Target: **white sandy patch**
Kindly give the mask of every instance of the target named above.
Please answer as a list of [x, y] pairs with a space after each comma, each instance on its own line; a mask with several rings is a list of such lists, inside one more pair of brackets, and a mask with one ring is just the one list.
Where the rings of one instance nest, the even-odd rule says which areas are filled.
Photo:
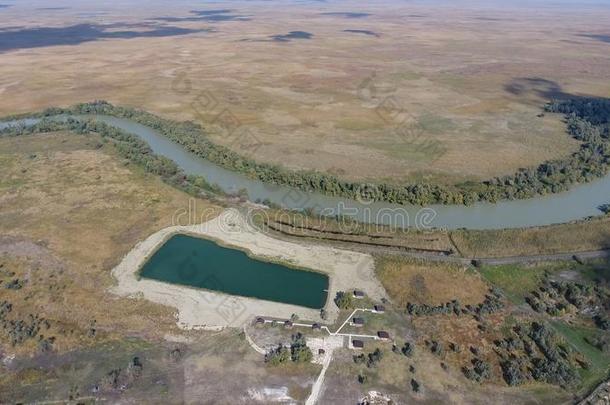
[[178, 343], [192, 343], [193, 339], [185, 336], [170, 334], [164, 334], [164, 339], [169, 342]]
[[228, 326], [241, 327], [255, 316], [268, 316], [288, 319], [292, 314], [296, 314], [302, 319], [321, 321], [319, 311], [298, 306], [230, 295], [139, 278], [138, 271], [153, 253], [172, 236], [179, 233], [210, 238], [230, 246], [246, 250], [254, 256], [279, 261], [329, 274], [329, 292], [325, 308], [330, 322], [334, 322], [338, 314], [335, 304], [329, 305], [338, 291], [346, 291], [355, 288], [363, 290], [374, 300], [388, 297], [374, 275], [374, 260], [367, 254], [308, 244], [298, 244], [272, 238], [260, 232], [250, 225], [239, 211], [230, 208], [216, 218], [202, 224], [189, 226], [173, 226], [160, 230], [135, 246], [111, 272], [119, 284], [110, 290], [116, 294], [129, 297], [142, 297], [151, 301], [176, 308], [178, 325], [186, 329], [207, 329], [218, 330]]
[[269, 403], [283, 403], [296, 404], [297, 402], [292, 398], [288, 394], [288, 387], [282, 387], [280, 388], [249, 388], [248, 391], [249, 398], [260, 402]]

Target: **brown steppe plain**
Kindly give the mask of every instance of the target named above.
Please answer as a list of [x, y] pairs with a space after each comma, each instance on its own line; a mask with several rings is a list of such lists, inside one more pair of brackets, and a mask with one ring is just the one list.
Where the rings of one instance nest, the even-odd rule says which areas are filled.
[[[147, 110], [165, 117], [200, 122], [215, 142], [240, 149], [239, 135], [245, 133], [260, 141], [260, 147], [240, 151], [260, 160], [297, 168], [324, 170], [348, 179], [452, 183], [484, 179], [569, 154], [579, 146], [568, 137], [559, 116], [539, 116], [546, 100], [567, 95], [609, 96], [610, 92], [610, 12], [602, 5], [584, 3], [456, 1], [225, 2], [213, 4], [191, 1], [153, 1], [143, 4], [132, 0], [100, 5], [82, 0], [49, 2], [37, 0], [0, 6], [0, 116], [100, 99]], [[172, 309], [138, 299], [118, 298], [107, 293], [114, 281], [109, 270], [139, 241], [170, 224], [177, 211], [189, 206], [189, 197], [125, 161], [98, 137], [58, 133], [0, 140], [0, 246], [5, 269], [16, 273], [3, 278], [26, 280], [21, 290], [3, 288], [0, 298], [14, 303], [11, 319], [26, 319], [33, 313], [52, 321], [45, 335], [56, 337], [53, 353], [41, 353], [38, 340], [11, 348], [8, 335], [1, 336], [10, 370], [0, 384], [0, 402], [80, 399], [94, 401], [91, 388], [138, 355], [145, 365], [143, 377], [124, 394], [111, 389], [101, 391], [107, 401], [150, 401], [153, 397], [164, 403], [254, 403], [260, 389], [278, 387], [303, 404], [319, 371], [313, 364], [274, 368], [266, 366], [236, 329], [214, 333], [178, 330]], [[420, 345], [413, 360], [390, 352], [380, 372], [370, 371], [370, 385], [359, 385], [352, 351], [342, 350], [333, 361], [319, 403], [359, 400], [370, 387], [419, 403], [536, 403], [569, 401], [574, 392], [533, 384], [518, 390], [506, 386], [495, 368], [496, 380], [485, 386], [466, 381], [460, 370], [469, 352], [454, 356], [448, 370]], [[436, 305], [457, 296], [465, 302], [480, 302], [490, 285], [461, 267], [381, 260], [380, 271], [400, 306], [376, 322], [398, 329], [400, 343], [433, 333], [444, 338], [463, 337], [468, 344], [494, 335], [500, 327], [479, 333], [473, 321], [403, 322], [405, 300]], [[607, 247], [607, 217], [594, 221], [528, 230], [452, 233], [453, 242], [465, 256], [526, 254]], [[199, 208], [213, 215], [222, 208], [198, 199]], [[412, 393], [410, 378], [423, 382], [424, 393]], [[530, 317], [529, 309], [515, 304], [514, 309]], [[442, 234], [437, 244], [448, 245], [448, 235]], [[405, 372], [410, 365], [417, 365], [417, 374]]]
[[212, 10], [194, 2], [176, 2], [169, 9], [164, 2], [147, 2], [146, 8], [129, 1], [101, 7], [77, 2], [62, 10], [45, 8], [41, 1], [2, 9], [0, 20], [0, 116], [97, 99], [138, 107], [170, 118], [196, 120], [205, 126], [214, 141], [239, 149], [239, 133], [258, 139], [259, 147], [244, 151], [257, 159], [292, 167], [327, 171], [349, 179], [399, 181], [421, 180], [445, 183], [485, 179], [570, 153], [578, 146], [566, 134], [559, 116], [537, 117], [543, 104], [551, 98], [567, 94], [605, 96], [610, 90], [610, 63], [606, 38], [610, 15], [604, 8], [585, 4], [560, 7], [536, 2], [512, 6], [491, 2], [338, 2], [314, 4], [291, 2], [222, 2], [222, 10]]

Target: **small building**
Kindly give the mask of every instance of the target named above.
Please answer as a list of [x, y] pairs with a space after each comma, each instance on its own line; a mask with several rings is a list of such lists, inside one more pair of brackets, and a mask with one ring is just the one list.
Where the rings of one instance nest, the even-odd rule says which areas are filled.
[[354, 290], [353, 293], [353, 297], [359, 299], [361, 299], [365, 297], [365, 293], [363, 291], [359, 290]]
[[362, 340], [358, 340], [354, 339], [353, 341], [352, 339], [352, 348], [358, 350], [360, 350], [364, 348], [364, 343]]
[[363, 318], [355, 317], [352, 320], [351, 325], [357, 327], [361, 327], [363, 326], [365, 322]]
[[293, 322], [289, 320], [286, 320], [284, 323], [284, 328], [287, 329], [292, 329], [293, 327]]
[[390, 340], [390, 336], [388, 332], [384, 331], [378, 331], [377, 334], [378, 338], [385, 341]]
[[315, 323], [311, 326], [313, 331], [317, 331], [321, 330], [321, 325], [319, 323]]
[[265, 322], [265, 319], [261, 317], [257, 317], [255, 320], [255, 325], [256, 327], [260, 327], [264, 326]]
[[384, 313], [385, 311], [385, 307], [382, 305], [377, 304], [379, 305], [374, 305], [373, 312], [378, 313]]

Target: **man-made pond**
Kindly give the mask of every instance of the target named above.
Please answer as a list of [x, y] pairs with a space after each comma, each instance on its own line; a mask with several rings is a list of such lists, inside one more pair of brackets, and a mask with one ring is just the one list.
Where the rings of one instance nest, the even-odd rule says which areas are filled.
[[[450, 229], [466, 228], [471, 229], [495, 229], [539, 226], [567, 222], [601, 214], [598, 207], [610, 202], [610, 175], [586, 184], [576, 185], [566, 192], [523, 200], [503, 201], [495, 204], [489, 203], [477, 203], [470, 206], [456, 205], [433, 205], [425, 208], [412, 205], [401, 205], [378, 202], [371, 203], [305, 192], [287, 187], [268, 184], [225, 169], [191, 153], [153, 129], [127, 119], [98, 115], [85, 117], [97, 119], [136, 135], [146, 141], [154, 152], [173, 160], [188, 174], [202, 175], [208, 182], [219, 185], [226, 193], [235, 193], [241, 190], [246, 190], [250, 201], [269, 201], [289, 209], [304, 209], [309, 208], [327, 215], [344, 215], [365, 222], [393, 225], [397, 227], [434, 227]], [[37, 121], [29, 119], [27, 125]]]
[[176, 284], [216, 291], [234, 295], [242, 296], [318, 309], [322, 308], [326, 302], [329, 279], [326, 275], [311, 271], [294, 269], [278, 264], [266, 262], [251, 258], [243, 251], [223, 247], [212, 241], [184, 235], [176, 235], [171, 238], [148, 260], [139, 273], [141, 277]]

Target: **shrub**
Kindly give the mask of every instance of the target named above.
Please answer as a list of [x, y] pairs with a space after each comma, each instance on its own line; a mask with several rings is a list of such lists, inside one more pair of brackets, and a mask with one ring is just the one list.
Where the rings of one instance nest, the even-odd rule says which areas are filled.
[[5, 284], [5, 288], [7, 289], [18, 290], [22, 288], [23, 286], [23, 281], [22, 281], [18, 279], [14, 279]]
[[401, 351], [406, 357], [412, 357], [414, 350], [414, 345], [409, 342], [405, 342], [405, 343], [402, 348]]
[[378, 348], [373, 352], [368, 354], [367, 364], [366, 364], [368, 368], [376, 367], [378, 363], [382, 360], [383, 356], [383, 352]]
[[479, 382], [490, 378], [491, 374], [491, 368], [489, 364], [481, 359], [476, 358], [472, 360], [472, 368], [467, 367], [463, 367], [463, 372], [466, 377], [471, 380]]
[[503, 377], [506, 382], [509, 386], [514, 386], [522, 384], [525, 380], [525, 377], [521, 369], [521, 365], [519, 361], [515, 360], [508, 360], [500, 363], [503, 373]]
[[358, 376], [358, 382], [361, 384], [365, 384], [368, 380], [368, 376], [362, 373], [361, 372]]
[[593, 319], [595, 323], [595, 324], [599, 329], [606, 330], [606, 331], [610, 330], [610, 318], [599, 315], [595, 315]]
[[412, 378], [410, 382], [411, 387], [413, 392], [419, 393], [421, 390], [421, 384], [416, 380]]
[[532, 362], [533, 366], [532, 375], [534, 379], [555, 385], [558, 385], [562, 387], [567, 387], [572, 385], [578, 381], [578, 375], [570, 368], [568, 364], [560, 360], [553, 360], [536, 358]]
[[334, 300], [334, 301], [338, 308], [343, 309], [351, 309], [353, 306], [353, 300], [351, 294], [342, 291], [338, 291]]
[[305, 346], [298, 346], [300, 347], [295, 347], [291, 349], [292, 355], [292, 359], [294, 362], [301, 363], [305, 363], [309, 362], [313, 359], [313, 355], [309, 347]]
[[437, 341], [433, 340], [430, 345], [430, 349], [432, 353], [438, 356], [442, 356], [444, 353], [444, 349], [442, 343]]
[[290, 358], [293, 362], [302, 363], [309, 362], [313, 359], [313, 355], [310, 349], [306, 344], [305, 337], [301, 333], [297, 333], [292, 336], [292, 342], [290, 348]]
[[272, 350], [266, 354], [265, 358], [265, 362], [273, 366], [275, 366], [286, 363], [291, 360], [291, 354], [290, 350], [282, 345], [279, 345], [277, 348]]

